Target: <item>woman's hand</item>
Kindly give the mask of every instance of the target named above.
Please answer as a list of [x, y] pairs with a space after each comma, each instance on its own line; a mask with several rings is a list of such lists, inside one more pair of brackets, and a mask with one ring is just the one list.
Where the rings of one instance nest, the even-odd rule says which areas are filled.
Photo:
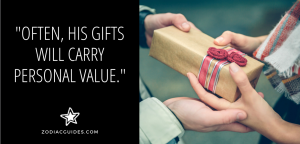
[[251, 56], [252, 54], [260, 45], [267, 37], [267, 35], [258, 37], [251, 37], [240, 34], [235, 33], [230, 31], [225, 31], [222, 35], [215, 39], [214, 42], [217, 45], [226, 45], [230, 44], [232, 47], [237, 49]]
[[295, 126], [288, 123], [281, 118], [263, 98], [263, 93], [258, 93], [254, 90], [249, 81], [248, 78], [242, 69], [235, 63], [230, 63], [230, 72], [233, 79], [237, 85], [242, 95], [236, 102], [232, 103], [224, 99], [221, 99], [206, 91], [200, 84], [198, 80], [194, 74], [190, 73], [187, 74], [191, 84], [193, 88], [199, 97], [201, 101], [205, 103], [218, 110], [241, 109], [247, 113], [247, 118], [239, 122], [243, 124], [258, 132], [272, 140], [279, 143], [281, 142], [290, 143], [300, 142], [300, 136], [299, 138], [300, 128], [294, 130]]

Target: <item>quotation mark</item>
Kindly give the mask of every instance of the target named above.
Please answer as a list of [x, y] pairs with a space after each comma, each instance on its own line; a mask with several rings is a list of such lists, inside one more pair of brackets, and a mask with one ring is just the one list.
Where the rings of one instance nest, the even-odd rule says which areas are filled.
[[125, 69], [121, 69], [121, 74], [125, 74]]
[[20, 27], [17, 26], [16, 28], [16, 32], [20, 32]]
[[[125, 69], [121, 69], [121, 74], [125, 74]], [[117, 80], [117, 83], [119, 83], [119, 80]]]

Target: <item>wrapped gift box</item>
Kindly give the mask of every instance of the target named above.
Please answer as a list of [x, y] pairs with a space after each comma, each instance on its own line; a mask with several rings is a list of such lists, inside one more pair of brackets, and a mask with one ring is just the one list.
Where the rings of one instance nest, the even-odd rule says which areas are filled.
[[[193, 28], [188, 32], [184, 32], [180, 30], [173, 26], [167, 27], [155, 30], [154, 33], [149, 54], [151, 56], [172, 68], [177, 71], [186, 76], [187, 72], [191, 72], [197, 76], [198, 76], [201, 64], [203, 57], [207, 55], [207, 51], [209, 47], [220, 48], [224, 46], [218, 46], [213, 43], [214, 39], [211, 37], [198, 30]], [[233, 80], [230, 74], [229, 69], [229, 65], [226, 65], [221, 69], [215, 93], [220, 96], [231, 102], [233, 102], [239, 98], [241, 94], [237, 86]], [[264, 64], [248, 56], [244, 56], [247, 60], [247, 65], [241, 68], [247, 75], [251, 85], [255, 88], [259, 78], [262, 69]], [[208, 70], [207, 78], [209, 77], [215, 64], [218, 60], [213, 60]], [[208, 78], [205, 79], [208, 80]]]

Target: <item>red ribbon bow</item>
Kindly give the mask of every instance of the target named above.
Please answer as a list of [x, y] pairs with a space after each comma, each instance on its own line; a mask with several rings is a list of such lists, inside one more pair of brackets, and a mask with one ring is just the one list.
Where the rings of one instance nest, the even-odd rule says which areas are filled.
[[222, 49], [218, 49], [214, 47], [210, 47], [207, 52], [209, 56], [213, 57], [214, 58], [219, 60], [226, 59], [228, 55], [228, 52], [226, 50]]
[[207, 52], [208, 55], [216, 59], [221, 60], [226, 59], [231, 62], [234, 62], [240, 66], [245, 66], [247, 63], [247, 59], [242, 56], [239, 54], [235, 52], [228, 52], [231, 54], [228, 54], [227, 50], [222, 49], [218, 49], [214, 47], [210, 47]]
[[246, 66], [247, 62], [247, 59], [243, 57], [239, 54], [235, 52], [232, 52], [227, 58], [228, 61], [233, 62], [234, 62], [240, 66]]

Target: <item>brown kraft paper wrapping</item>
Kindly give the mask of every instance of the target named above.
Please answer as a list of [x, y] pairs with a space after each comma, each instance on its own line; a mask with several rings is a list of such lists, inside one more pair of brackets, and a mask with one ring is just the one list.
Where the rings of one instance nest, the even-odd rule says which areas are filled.
[[[204, 56], [207, 55], [207, 51], [209, 47], [213, 47], [220, 48], [224, 46], [218, 46], [213, 43], [214, 39], [211, 37], [198, 30], [193, 28], [188, 32], [184, 32], [180, 30], [173, 26], [167, 27], [155, 30], [153, 36], [150, 50], [149, 55], [167, 65], [177, 71], [186, 76], [187, 72], [191, 72], [198, 77], [199, 69]], [[216, 94], [222, 97], [231, 102], [234, 102], [241, 94], [231, 76], [229, 70], [229, 65], [226, 65], [221, 69], [218, 82], [216, 88]], [[244, 56], [247, 60], [247, 65], [241, 68], [247, 75], [251, 85], [255, 88], [259, 78], [262, 69], [264, 64], [248, 56]], [[207, 77], [209, 77], [214, 65], [218, 60], [213, 60], [208, 71]]]

